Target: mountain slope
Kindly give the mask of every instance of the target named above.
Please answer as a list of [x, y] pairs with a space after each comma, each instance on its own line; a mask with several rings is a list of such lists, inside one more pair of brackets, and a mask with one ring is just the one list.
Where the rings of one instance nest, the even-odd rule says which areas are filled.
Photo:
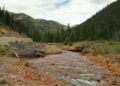
[[120, 40], [120, 0], [116, 0], [118, 1], [114, 2], [106, 7], [102, 10], [97, 13], [89, 19], [87, 20], [83, 23], [75, 27], [74, 28], [78, 37], [78, 41], [83, 40]]
[[[50, 42], [56, 42], [60, 41], [59, 42], [64, 40], [65, 38], [63, 34], [67, 28], [66, 26], [58, 23], [54, 21], [49, 21], [42, 19], [34, 19], [31, 17], [27, 15], [22, 13], [18, 14], [10, 12], [1, 8], [0, 11], [0, 22], [6, 26], [7, 27], [8, 27], [12, 30], [17, 32], [21, 34], [25, 34], [27, 36], [31, 38], [35, 41]], [[63, 35], [61, 39], [61, 34]]]
[[18, 14], [15, 14], [14, 12], [14, 19], [18, 21], [20, 21], [24, 24], [28, 26], [36, 28], [40, 30], [54, 30], [52, 31], [56, 30], [55, 31], [62, 28], [66, 28], [66, 26], [54, 21], [51, 21], [43, 19], [35, 19], [27, 15], [22, 13]]
[[12, 30], [8, 27], [2, 23], [0, 21], [0, 37], [22, 37], [20, 34]]

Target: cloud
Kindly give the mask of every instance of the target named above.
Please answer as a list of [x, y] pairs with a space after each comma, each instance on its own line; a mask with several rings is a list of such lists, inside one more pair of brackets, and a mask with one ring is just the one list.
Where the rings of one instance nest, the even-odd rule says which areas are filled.
[[96, 4], [102, 4], [112, 1], [116, 1], [114, 0], [89, 0], [91, 3]]
[[49, 20], [54, 20], [67, 25], [69, 22], [72, 25], [79, 24], [86, 20], [86, 19], [90, 17], [101, 9], [105, 7], [108, 4], [116, 0], [0, 0], [0, 5], [4, 6], [10, 11], [18, 13], [25, 13], [35, 18], [41, 18]]
[[70, 2], [72, 1], [70, 0], [63, 0], [61, 3], [61, 1], [55, 4], [56, 9], [57, 8], [61, 8], [60, 7], [65, 5], [69, 3]]

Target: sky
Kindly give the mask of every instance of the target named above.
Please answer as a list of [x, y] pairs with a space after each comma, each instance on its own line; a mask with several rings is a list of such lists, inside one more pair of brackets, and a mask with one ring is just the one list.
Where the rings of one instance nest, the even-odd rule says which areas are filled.
[[34, 18], [44, 19], [49, 20], [53, 20], [59, 22], [59, 23], [67, 25], [67, 24], [74, 25], [79, 24], [83, 22], [87, 19], [89, 18], [97, 12], [105, 7], [109, 4], [113, 2], [114, 1], [116, 0], [0, 0], [0, 6], [5, 6], [6, 9], [12, 12], [19, 13], [24, 13], [28, 15], [33, 17]]

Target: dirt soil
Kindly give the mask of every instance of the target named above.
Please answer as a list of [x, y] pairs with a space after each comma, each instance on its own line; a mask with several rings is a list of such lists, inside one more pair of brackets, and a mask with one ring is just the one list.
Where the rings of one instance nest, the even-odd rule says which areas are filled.
[[23, 36], [19, 36], [21, 35], [16, 32], [9, 30], [5, 29], [1, 29], [0, 27], [0, 37], [21, 37]]

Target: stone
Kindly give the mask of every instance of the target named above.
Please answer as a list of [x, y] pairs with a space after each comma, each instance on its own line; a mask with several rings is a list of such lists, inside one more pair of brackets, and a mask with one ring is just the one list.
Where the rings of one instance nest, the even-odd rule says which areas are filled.
[[44, 57], [45, 56], [45, 52], [41, 49], [39, 49], [41, 48], [35, 45], [25, 44], [16, 44], [18, 45], [13, 45], [10, 50], [12, 52], [13, 52], [17, 53], [19, 57]]

